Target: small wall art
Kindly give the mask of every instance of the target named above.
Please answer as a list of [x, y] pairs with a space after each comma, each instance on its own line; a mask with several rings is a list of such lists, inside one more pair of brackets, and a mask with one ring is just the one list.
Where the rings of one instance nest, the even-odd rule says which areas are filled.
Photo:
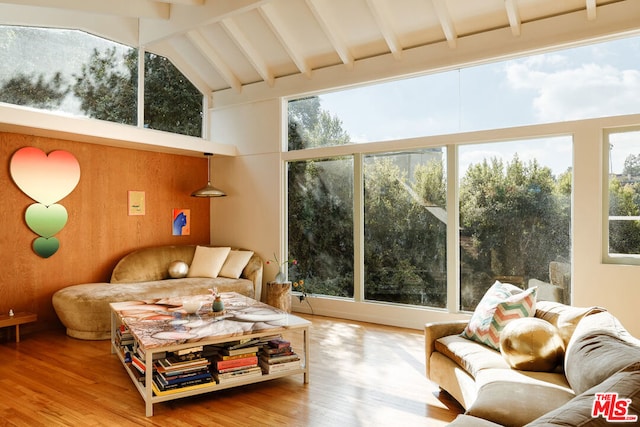
[[172, 235], [177, 236], [190, 235], [190, 209], [173, 209], [172, 220]]
[[145, 191], [128, 191], [128, 215], [132, 216], [139, 215], [145, 215]]

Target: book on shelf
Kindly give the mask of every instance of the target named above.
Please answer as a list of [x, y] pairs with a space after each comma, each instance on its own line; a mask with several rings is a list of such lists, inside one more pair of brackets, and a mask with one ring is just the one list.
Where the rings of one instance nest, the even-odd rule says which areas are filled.
[[[157, 360], [159, 359], [166, 358], [167, 354], [165, 351], [159, 351], [152, 354], [152, 360]], [[140, 346], [136, 346], [136, 351], [139, 355], [140, 359], [144, 361], [146, 358], [146, 350]]]
[[261, 377], [263, 374], [261, 367], [256, 366], [255, 367], [247, 368], [227, 373], [215, 373], [214, 378], [218, 384], [223, 384], [235, 381], [244, 380], [251, 378]]
[[298, 355], [295, 353], [291, 353], [293, 354], [274, 356], [269, 356], [261, 355], [260, 360], [265, 362], [269, 364], [276, 364], [283, 363], [291, 361], [299, 360], [300, 359]]
[[244, 354], [255, 353], [259, 351], [260, 347], [257, 345], [251, 345], [251, 346], [236, 348], [230, 348], [224, 347], [221, 349], [220, 354], [226, 356], [232, 356]]
[[253, 355], [242, 358], [227, 360], [219, 360], [215, 361], [215, 366], [218, 371], [231, 368], [244, 367], [253, 365], [257, 365], [258, 361], [258, 358], [256, 354], [251, 354]]
[[160, 373], [157, 374], [156, 377], [158, 381], [162, 386], [166, 387], [170, 385], [178, 384], [182, 384], [196, 380], [206, 379], [212, 377], [208, 370], [202, 370], [204, 371], [195, 372], [187, 374], [183, 374], [171, 376], [166, 376]]
[[258, 353], [254, 351], [255, 352], [236, 354], [238, 355], [218, 355], [217, 360], [230, 360], [241, 359], [247, 357], [254, 356]]
[[183, 368], [171, 369], [166, 369], [160, 365], [156, 364], [153, 368], [158, 372], [169, 376], [174, 375], [185, 374], [199, 371], [205, 368], [208, 368], [209, 364], [205, 365], [192, 366]]
[[173, 354], [177, 356], [181, 356], [189, 354], [201, 352], [204, 350], [204, 346], [200, 345], [192, 347], [191, 347], [184, 349], [176, 350], [172, 352]]
[[267, 343], [269, 347], [274, 348], [281, 348], [290, 347], [291, 345], [290, 341], [286, 340], [282, 338], [276, 338], [269, 340]]
[[161, 365], [166, 369], [183, 369], [189, 367], [206, 365], [210, 364], [209, 360], [205, 358], [201, 358], [190, 360], [181, 361], [176, 359], [172, 357], [168, 357], [163, 359], [158, 359], [157, 364]]
[[292, 360], [287, 362], [283, 362], [274, 364], [270, 364], [263, 360], [260, 361], [260, 367], [264, 374], [270, 374], [284, 372], [301, 369], [302, 365], [300, 359]]
[[293, 351], [292, 347], [290, 346], [278, 348], [273, 348], [268, 346], [264, 346], [261, 350], [261, 353], [270, 355], [274, 355], [292, 353]]
[[157, 385], [155, 381], [152, 384], [152, 389], [155, 395], [162, 396], [189, 391], [210, 387], [213, 383], [213, 377], [210, 381], [206, 382], [202, 382], [198, 384], [189, 385], [181, 387], [173, 388], [163, 389]]

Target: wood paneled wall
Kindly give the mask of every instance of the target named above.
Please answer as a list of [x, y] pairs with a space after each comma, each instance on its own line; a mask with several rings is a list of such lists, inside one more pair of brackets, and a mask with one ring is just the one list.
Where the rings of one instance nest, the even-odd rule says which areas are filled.
[[[26, 331], [61, 327], [51, 303], [51, 297], [56, 290], [73, 284], [108, 281], [113, 268], [120, 258], [135, 249], [157, 245], [188, 244], [209, 244], [210, 217], [209, 200], [190, 197], [191, 191], [206, 184], [207, 168], [206, 158], [192, 157], [128, 149], [26, 135], [0, 132], [0, 158], [3, 164], [0, 191], [0, 216], [2, 223], [0, 238], [0, 313], [5, 315], [11, 308], [15, 311], [30, 311], [38, 314], [38, 323], [24, 327]], [[27, 207], [35, 202], [17, 187], [10, 175], [10, 159], [18, 149], [28, 146], [39, 148], [47, 154], [55, 150], [64, 150], [73, 154], [80, 163], [80, 181], [74, 191], [58, 203], [65, 207], [69, 217], [66, 225], [56, 236], [60, 241], [60, 249], [49, 258], [41, 258], [32, 249], [32, 242], [39, 236], [29, 229], [24, 218]], [[191, 209], [191, 233], [187, 236], [173, 236], [171, 222], [173, 208]], [[146, 214], [142, 216], [128, 216], [128, 190], [144, 191], [146, 196]]]

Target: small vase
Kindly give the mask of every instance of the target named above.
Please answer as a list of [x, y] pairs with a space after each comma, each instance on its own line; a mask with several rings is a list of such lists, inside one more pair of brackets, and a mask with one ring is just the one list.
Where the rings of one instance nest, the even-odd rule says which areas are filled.
[[220, 297], [221, 296], [216, 296], [212, 305], [212, 311], [215, 312], [222, 312], [224, 309], [224, 304]]
[[282, 267], [281, 266], [278, 272], [275, 277], [274, 282], [277, 283], [283, 283], [286, 281], [286, 277], [285, 272], [284, 272]]

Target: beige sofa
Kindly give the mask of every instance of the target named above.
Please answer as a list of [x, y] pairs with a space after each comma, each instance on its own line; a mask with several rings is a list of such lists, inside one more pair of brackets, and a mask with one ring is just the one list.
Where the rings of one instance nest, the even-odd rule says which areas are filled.
[[640, 341], [630, 335], [612, 314], [601, 308], [577, 308], [554, 302], [537, 301], [535, 316], [551, 323], [558, 328], [565, 345], [564, 359], [553, 372], [535, 372], [512, 369], [499, 351], [460, 336], [467, 322], [461, 321], [430, 323], [425, 326], [426, 375], [457, 400], [467, 410], [453, 422], [451, 426], [536, 426], [603, 425], [604, 419], [600, 417], [592, 418], [591, 412], [596, 393], [617, 392], [621, 398], [631, 399], [628, 410], [629, 416], [640, 415]]
[[52, 302], [57, 315], [65, 327], [68, 335], [77, 339], [96, 340], [110, 339], [110, 312], [109, 303], [133, 300], [145, 300], [158, 298], [207, 294], [209, 289], [217, 288], [219, 292], [234, 291], [257, 300], [261, 299], [263, 263], [259, 256], [243, 251], [230, 251], [227, 260], [232, 260], [232, 253], [237, 254], [244, 252], [244, 259], [250, 257], [245, 266], [236, 266], [235, 272], [224, 277], [221, 273], [234, 270], [227, 268], [222, 268], [216, 278], [197, 277], [170, 278], [169, 265], [174, 261], [182, 261], [192, 267], [197, 245], [181, 245], [179, 246], [165, 246], [146, 248], [135, 251], [122, 258], [115, 267], [109, 283], [92, 283], [73, 285], [59, 290], [53, 295]]

